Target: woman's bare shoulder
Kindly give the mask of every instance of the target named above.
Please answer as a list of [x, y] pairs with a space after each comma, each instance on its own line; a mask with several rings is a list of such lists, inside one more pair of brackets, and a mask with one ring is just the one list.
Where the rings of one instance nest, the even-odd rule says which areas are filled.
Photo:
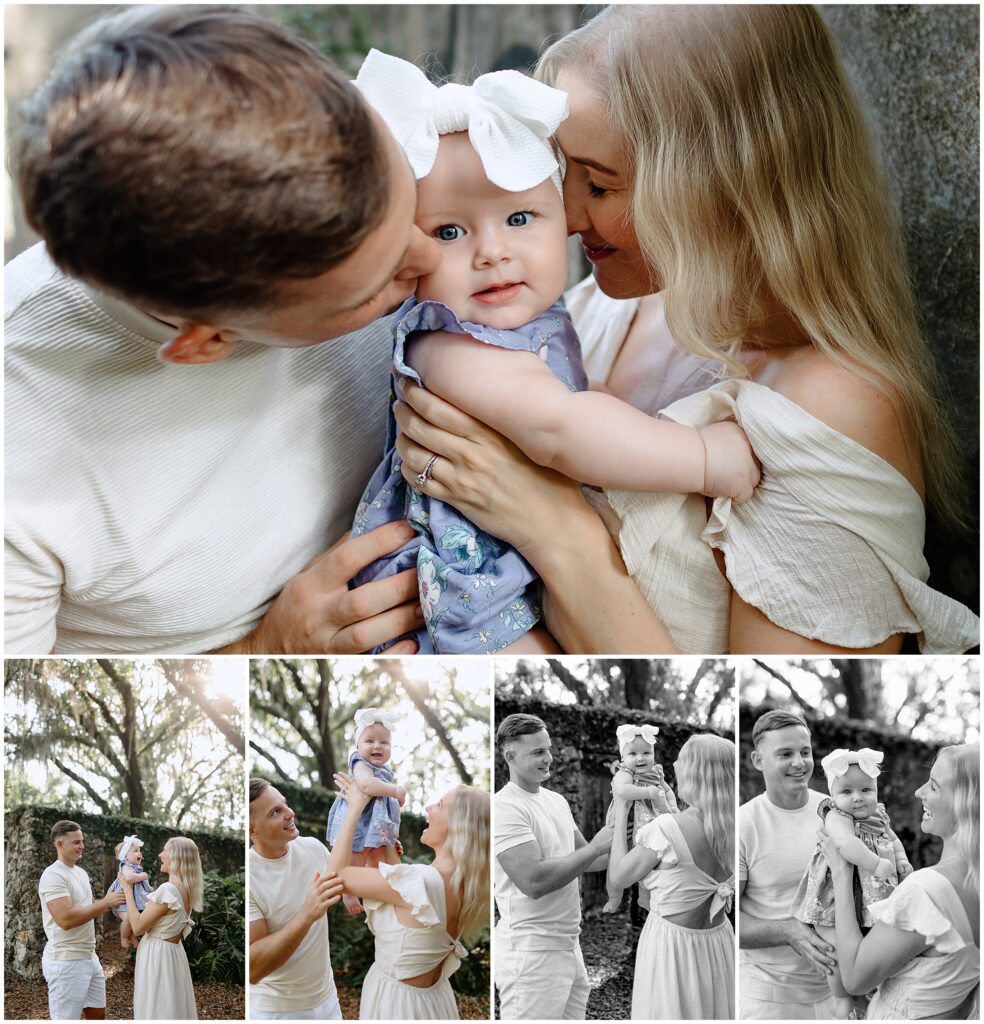
[[812, 347], [803, 346], [764, 360], [761, 369], [754, 375], [757, 381], [775, 391], [836, 431], [864, 446], [886, 461], [906, 477], [919, 494], [923, 494], [923, 474], [912, 426], [906, 415], [897, 391], [886, 381], [862, 375], [861, 369], [855, 370], [838, 364]]

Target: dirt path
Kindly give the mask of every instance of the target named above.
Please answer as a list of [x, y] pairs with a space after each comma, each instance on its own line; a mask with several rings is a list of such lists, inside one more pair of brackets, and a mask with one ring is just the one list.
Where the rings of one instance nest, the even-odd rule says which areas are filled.
[[[107, 986], [107, 1019], [131, 1020], [133, 1009], [133, 966], [128, 953], [120, 947], [118, 933], [112, 932], [106, 935], [98, 952], [106, 976]], [[47, 988], [43, 980], [27, 981], [6, 970], [4, 981], [4, 1019], [25, 1019], [48, 1020]], [[200, 1019], [244, 1019], [244, 990], [239, 986], [216, 983], [209, 984], [195, 983], [195, 998]]]

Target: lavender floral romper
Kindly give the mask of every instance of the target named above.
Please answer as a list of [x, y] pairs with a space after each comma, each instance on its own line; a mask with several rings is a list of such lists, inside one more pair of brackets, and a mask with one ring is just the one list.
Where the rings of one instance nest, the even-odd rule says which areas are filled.
[[[353, 587], [416, 567], [426, 628], [414, 633], [421, 653], [489, 654], [508, 646], [533, 627], [539, 619], [535, 572], [516, 550], [479, 529], [447, 503], [431, 498], [406, 483], [400, 471], [402, 461], [394, 448], [398, 429], [391, 411], [389, 418], [385, 456], [369, 483], [356, 512], [352, 533], [354, 537], [404, 517], [415, 528], [416, 535], [397, 551], [369, 565], [350, 582]], [[423, 385], [418, 373], [405, 362], [406, 345], [414, 332], [444, 331], [472, 336], [477, 342], [539, 355], [558, 379], [574, 392], [587, 389], [587, 379], [581, 363], [579, 342], [566, 309], [559, 302], [531, 322], [511, 331], [460, 321], [442, 302], [410, 300], [402, 306], [395, 332], [393, 383], [401, 376]]]

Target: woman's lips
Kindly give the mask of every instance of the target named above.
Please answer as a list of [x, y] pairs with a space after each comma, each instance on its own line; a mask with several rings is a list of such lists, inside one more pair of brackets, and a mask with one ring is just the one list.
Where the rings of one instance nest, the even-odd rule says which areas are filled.
[[497, 285], [473, 294], [473, 298], [484, 304], [491, 305], [505, 304], [515, 298], [522, 287], [522, 282], [510, 282]]
[[612, 248], [603, 246], [594, 246], [587, 243], [582, 240], [582, 245], [587, 259], [592, 262], [598, 262], [613, 254], [616, 250]]

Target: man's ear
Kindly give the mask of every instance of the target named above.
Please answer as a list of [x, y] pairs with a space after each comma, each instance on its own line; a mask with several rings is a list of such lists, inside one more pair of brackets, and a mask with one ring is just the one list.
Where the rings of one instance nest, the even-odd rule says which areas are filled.
[[177, 336], [161, 346], [158, 351], [159, 359], [179, 365], [207, 364], [220, 361], [230, 354], [235, 344], [235, 340], [224, 336], [225, 332], [206, 324], [193, 323], [185, 326]]
[[750, 755], [750, 759], [753, 766], [757, 771], [762, 771], [762, 759], [761, 755], [757, 749], [753, 749]]

